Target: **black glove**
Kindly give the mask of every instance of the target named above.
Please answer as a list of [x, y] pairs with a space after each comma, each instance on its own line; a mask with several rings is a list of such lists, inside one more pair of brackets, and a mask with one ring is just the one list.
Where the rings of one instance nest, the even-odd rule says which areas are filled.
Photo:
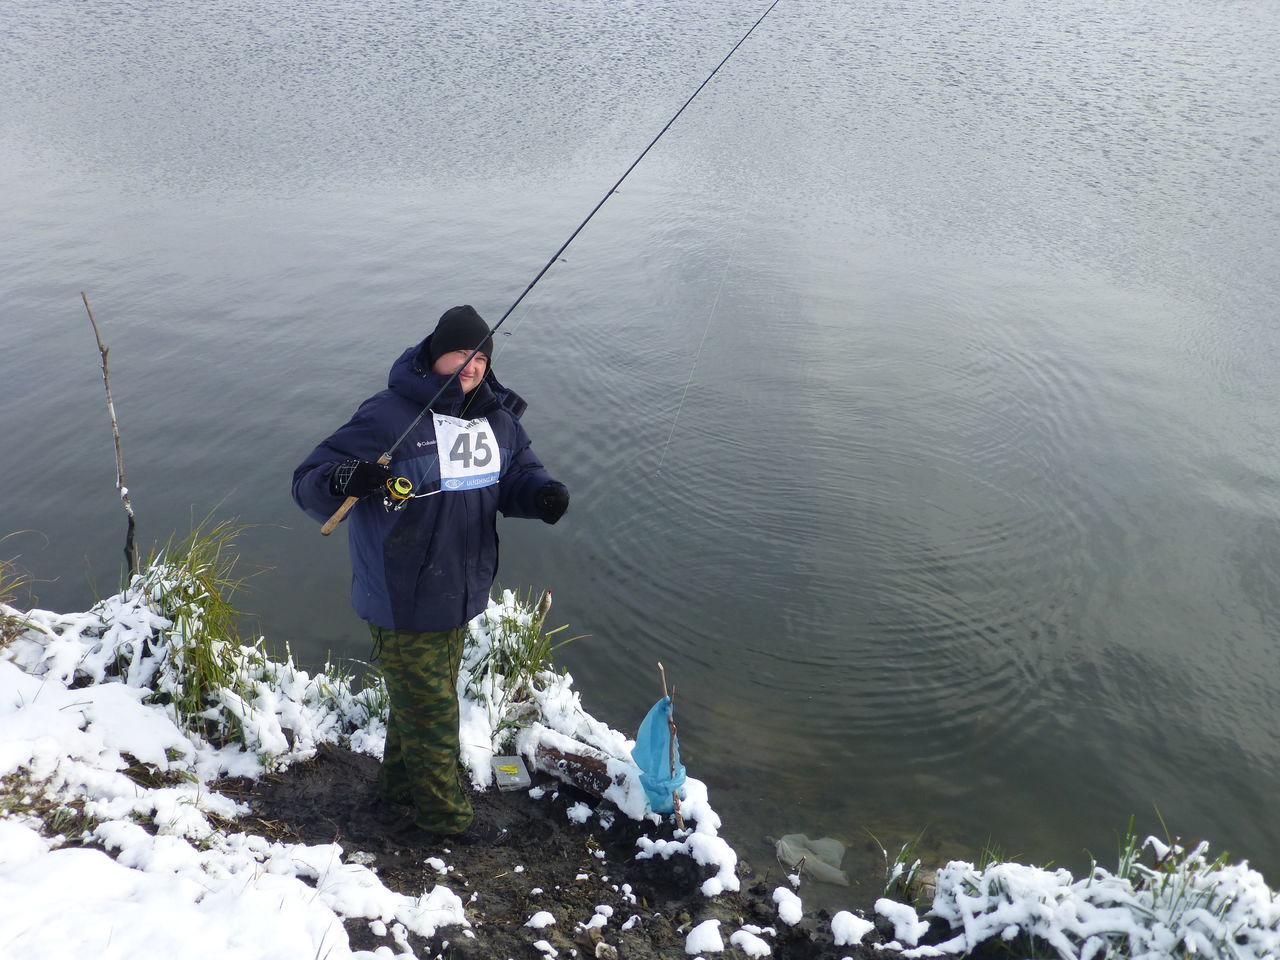
[[366, 461], [352, 459], [338, 463], [330, 476], [330, 492], [335, 496], [361, 498], [384, 488], [390, 474], [388, 468], [379, 464]]
[[556, 481], [551, 481], [540, 487], [536, 494], [536, 505], [539, 518], [549, 524], [554, 524], [564, 515], [569, 504], [569, 491], [565, 485]]

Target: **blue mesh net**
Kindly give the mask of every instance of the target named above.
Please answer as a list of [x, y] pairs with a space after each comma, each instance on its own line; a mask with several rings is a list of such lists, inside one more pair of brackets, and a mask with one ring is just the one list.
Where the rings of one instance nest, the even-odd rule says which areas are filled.
[[662, 697], [647, 713], [638, 730], [632, 758], [642, 772], [640, 779], [645, 790], [651, 810], [656, 813], [671, 813], [674, 808], [673, 792], [682, 788], [686, 778], [686, 771], [680, 761], [678, 740], [671, 737], [668, 722], [673, 710], [670, 697]]

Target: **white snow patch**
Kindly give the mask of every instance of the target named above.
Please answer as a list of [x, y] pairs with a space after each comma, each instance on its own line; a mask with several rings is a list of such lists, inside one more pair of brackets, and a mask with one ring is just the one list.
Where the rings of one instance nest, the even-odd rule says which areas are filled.
[[754, 958], [769, 956], [771, 952], [771, 946], [758, 935], [749, 931], [744, 928], [734, 932], [730, 937], [730, 944], [739, 948], [749, 957]]
[[542, 929], [555, 923], [555, 917], [549, 911], [539, 911], [534, 914], [525, 922], [524, 926], [536, 929]]
[[0, 820], [0, 867], [14, 867], [37, 858], [49, 850], [50, 844], [34, 830], [16, 820]]
[[786, 887], [779, 886], [773, 891], [772, 898], [777, 905], [779, 918], [785, 923], [792, 926], [798, 924], [803, 916], [803, 907], [801, 899], [791, 890]]
[[658, 855], [665, 860], [676, 854], [690, 855], [698, 864], [714, 866], [717, 872], [702, 884], [701, 892], [710, 898], [726, 891], [740, 890], [740, 881], [736, 874], [738, 858], [732, 848], [717, 834], [721, 821], [708, 804], [705, 784], [693, 778], [686, 778], [686, 797], [682, 804], [682, 813], [687, 822], [694, 821], [694, 829], [687, 832], [684, 839], [654, 840], [644, 835], [635, 841], [640, 849], [636, 859], [647, 859]]
[[895, 938], [907, 947], [916, 947], [920, 937], [929, 929], [928, 921], [920, 920], [913, 907], [893, 901], [887, 898], [879, 898], [874, 905], [875, 911], [893, 924], [895, 929]]
[[874, 929], [874, 922], [860, 917], [848, 911], [839, 911], [831, 919], [831, 929], [835, 945], [842, 946], [860, 944], [867, 933]]
[[708, 919], [696, 925], [686, 937], [685, 948], [686, 953], [691, 955], [723, 952], [724, 944], [719, 931], [720, 919]]

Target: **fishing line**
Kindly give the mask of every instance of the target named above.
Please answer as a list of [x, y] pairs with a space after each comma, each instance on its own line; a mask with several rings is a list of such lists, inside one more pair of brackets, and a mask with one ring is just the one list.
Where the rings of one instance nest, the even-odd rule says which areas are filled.
[[499, 359], [499, 355], [504, 352], [510, 341], [518, 332], [520, 328], [527, 320], [531, 312], [531, 306], [526, 305], [520, 314], [514, 317], [511, 328], [503, 332], [503, 341], [494, 340], [494, 354], [490, 361], [495, 363]]
[[[488, 332], [487, 339], [492, 337], [526, 296], [549, 270], [607, 201], [694, 100], [776, 6], [781, 0], [772, 0], [769, 6], [742, 36], [640, 153], [539, 271]], [[483, 340], [468, 355], [466, 359], [445, 382], [404, 431], [377, 461], [382, 467], [390, 464], [393, 453], [429, 412], [444, 392], [479, 351], [483, 344]], [[320, 529], [327, 536], [359, 499], [349, 496], [343, 504]]]
[[[632, 162], [618, 179], [549, 259], [507, 309], [489, 332], [489, 337], [493, 336], [530, 291], [538, 283], [619, 187], [687, 108], [781, 0], [774, 0], [770, 5], [734, 45], [657, 134]], [[418, 417], [390, 448], [389, 453], [394, 451], [413, 429], [456, 376], [456, 371]], [[481, 348], [479, 344], [471, 352], [460, 368], [458, 373]]]
[[740, 226], [731, 248], [731, 253], [726, 262], [715, 297], [695, 353], [689, 376], [682, 392], [666, 443], [665, 443], [655, 473], [659, 475], [679, 419], [688, 391], [693, 380], [699, 358], [723, 291], [729, 270], [737, 250], [737, 243], [743, 230]]

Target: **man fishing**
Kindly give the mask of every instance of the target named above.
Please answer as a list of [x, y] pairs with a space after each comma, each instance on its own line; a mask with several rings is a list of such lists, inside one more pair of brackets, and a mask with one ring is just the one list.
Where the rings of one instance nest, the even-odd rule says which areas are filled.
[[[390, 700], [386, 744], [378, 779], [375, 812], [384, 823], [396, 826], [403, 840], [501, 843], [507, 830], [477, 821], [462, 785], [459, 768], [459, 708], [456, 689], [466, 623], [486, 608], [498, 563], [497, 513], [557, 523], [569, 505], [568, 489], [549, 475], [532, 451], [528, 435], [519, 422], [526, 402], [495, 379], [491, 366], [493, 342], [489, 326], [469, 304], [444, 312], [431, 336], [405, 351], [392, 366], [387, 389], [363, 402], [349, 421], [317, 446], [293, 474], [293, 499], [312, 518], [325, 522], [353, 497], [349, 527], [353, 607], [370, 626], [375, 660], [380, 660]], [[377, 461], [394, 452], [389, 468]]]

